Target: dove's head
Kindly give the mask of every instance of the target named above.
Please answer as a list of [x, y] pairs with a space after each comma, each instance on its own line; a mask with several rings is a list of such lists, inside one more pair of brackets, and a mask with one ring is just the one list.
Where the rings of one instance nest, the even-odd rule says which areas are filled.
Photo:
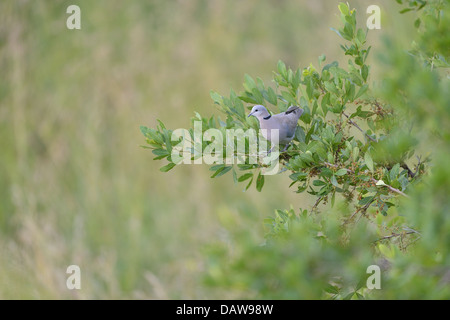
[[253, 116], [254, 116], [259, 119], [268, 117], [270, 115], [266, 108], [264, 106], [260, 105], [255, 105], [252, 109], [248, 117]]

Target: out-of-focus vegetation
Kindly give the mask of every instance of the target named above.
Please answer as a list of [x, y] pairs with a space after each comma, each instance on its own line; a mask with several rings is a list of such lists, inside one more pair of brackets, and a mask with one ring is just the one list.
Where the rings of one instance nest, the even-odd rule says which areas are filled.
[[[58, 1], [5, 0], [0, 3], [0, 130], [1, 134], [0, 199], [0, 298], [235, 298], [270, 297], [271, 287], [245, 286], [252, 277], [263, 279], [263, 272], [246, 275], [233, 289], [204, 277], [221, 271], [212, 263], [221, 263], [223, 245], [233, 247], [235, 254], [254, 252], [253, 266], [271, 271], [282, 263], [287, 264], [286, 295], [280, 289], [271, 296], [299, 298], [298, 285], [313, 293], [320, 290], [312, 278], [295, 267], [301, 255], [289, 260], [289, 251], [278, 251], [268, 262], [267, 255], [253, 249], [264, 237], [262, 220], [279, 208], [292, 204], [296, 211], [314, 204], [308, 197], [300, 196], [287, 187], [290, 182], [288, 175], [268, 178], [261, 193], [251, 189], [244, 193], [225, 177], [212, 181], [207, 166], [180, 166], [166, 174], [160, 172], [146, 150], [139, 148], [139, 125], [156, 126], [156, 119], [163, 119], [168, 127], [188, 127], [193, 111], [211, 113], [215, 112], [209, 91], [225, 92], [242, 84], [244, 72], [259, 77], [268, 83], [279, 58], [293, 68], [315, 61], [320, 54], [346, 62], [339, 47], [340, 39], [328, 28], [339, 24], [335, 1], [260, 1], [256, 2], [202, 1]], [[445, 163], [448, 146], [445, 119], [448, 104], [435, 102], [436, 109], [427, 105], [440, 92], [418, 85], [433, 76], [419, 68], [409, 69], [415, 60], [404, 59], [402, 45], [411, 46], [410, 34], [416, 17], [398, 14], [399, 6], [391, 1], [379, 1], [382, 12], [382, 30], [369, 32], [368, 41], [373, 45], [371, 61], [373, 78], [382, 72], [373, 56], [386, 51], [380, 44], [379, 36], [389, 35], [401, 49], [384, 55], [389, 70], [386, 82], [393, 91], [387, 94], [390, 99], [401, 90], [413, 94], [408, 104], [398, 95], [399, 106], [411, 104], [421, 126], [420, 140], [429, 149], [430, 139], [438, 145], [435, 166], [438, 170], [403, 209], [431, 240], [419, 242], [431, 247], [417, 250], [419, 256], [432, 252], [442, 252], [433, 266], [438, 276], [448, 261], [448, 238], [442, 235], [448, 209], [445, 205], [449, 173]], [[398, 257], [390, 281], [404, 289], [412, 277], [423, 272], [410, 255]], [[70, 291], [66, 287], [66, 267], [72, 264], [80, 265], [83, 289]], [[73, 3], [79, 5], [82, 13], [82, 30], [66, 29], [66, 8]], [[362, 247], [345, 252], [351, 261], [367, 256]], [[359, 21], [364, 21], [367, 3], [357, 2]], [[313, 244], [301, 243], [306, 254], [321, 254]], [[258, 270], [237, 259], [238, 270]], [[419, 281], [425, 293], [436, 277], [427, 284]], [[425, 220], [424, 212], [432, 212], [434, 219]], [[445, 38], [431, 38], [445, 47]], [[304, 276], [298, 284], [288, 279]], [[357, 278], [359, 268], [347, 276]], [[405, 288], [404, 297], [412, 292]]]

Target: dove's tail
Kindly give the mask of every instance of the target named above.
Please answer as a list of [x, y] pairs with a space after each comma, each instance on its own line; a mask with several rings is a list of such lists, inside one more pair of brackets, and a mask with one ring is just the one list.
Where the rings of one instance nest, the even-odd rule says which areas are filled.
[[290, 106], [285, 112], [285, 114], [289, 114], [296, 111], [296, 110], [301, 109], [297, 106]]

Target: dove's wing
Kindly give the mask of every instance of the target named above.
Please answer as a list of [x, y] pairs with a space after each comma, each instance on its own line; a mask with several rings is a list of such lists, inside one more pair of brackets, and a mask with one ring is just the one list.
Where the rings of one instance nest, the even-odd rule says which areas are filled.
[[[268, 129], [266, 130], [279, 129], [279, 140], [280, 144], [286, 144], [290, 142], [294, 137], [297, 124], [299, 118], [303, 112], [301, 108], [294, 106], [290, 106], [286, 112], [280, 113], [272, 116], [268, 119], [264, 119], [260, 120], [260, 125], [261, 129]], [[270, 132], [267, 134], [270, 135]]]

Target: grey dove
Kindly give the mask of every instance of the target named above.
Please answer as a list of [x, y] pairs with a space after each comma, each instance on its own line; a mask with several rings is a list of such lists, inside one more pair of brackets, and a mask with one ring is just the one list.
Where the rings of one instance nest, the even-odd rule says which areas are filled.
[[284, 112], [275, 115], [271, 115], [264, 106], [260, 105], [255, 105], [252, 109], [248, 117], [252, 116], [256, 117], [259, 121], [260, 125], [260, 129], [267, 129], [262, 131], [263, 137], [268, 140], [272, 142], [271, 135], [271, 129], [278, 129], [279, 137], [279, 145], [285, 145], [283, 151], [285, 151], [292, 140], [294, 138], [298, 120], [303, 113], [305, 111], [297, 106], [291, 106]]

